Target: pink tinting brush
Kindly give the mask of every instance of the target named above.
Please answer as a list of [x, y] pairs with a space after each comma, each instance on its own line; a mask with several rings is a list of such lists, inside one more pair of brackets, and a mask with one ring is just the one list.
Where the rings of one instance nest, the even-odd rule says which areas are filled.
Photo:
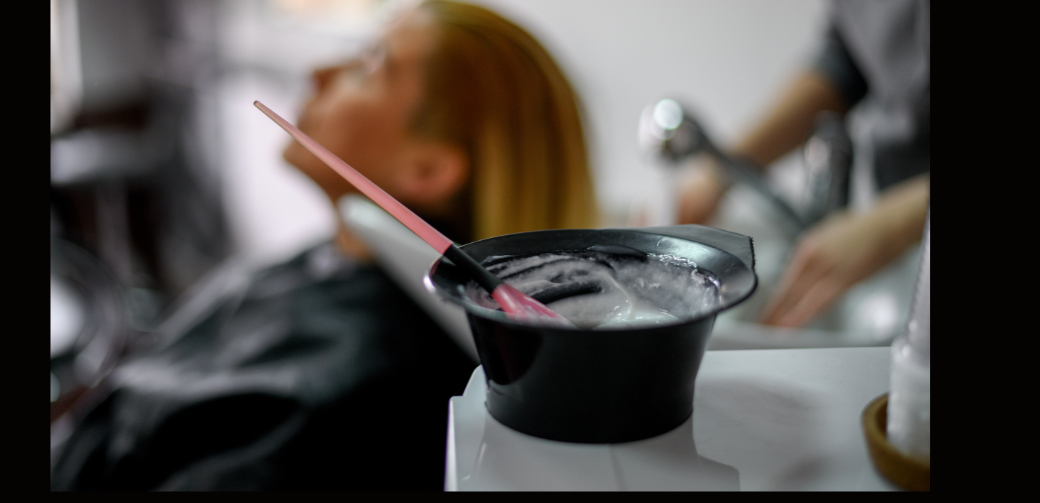
[[489, 292], [507, 314], [518, 320], [529, 321], [546, 321], [573, 326], [567, 319], [493, 275], [446, 237], [397, 200], [321, 145], [258, 101], [254, 101], [254, 105], [325, 163], [445, 257], [465, 271], [479, 284]]

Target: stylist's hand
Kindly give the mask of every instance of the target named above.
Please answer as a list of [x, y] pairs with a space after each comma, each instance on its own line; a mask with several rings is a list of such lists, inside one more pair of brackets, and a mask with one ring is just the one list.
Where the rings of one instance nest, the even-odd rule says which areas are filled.
[[869, 216], [843, 212], [833, 216], [807, 232], [798, 242], [795, 253], [763, 314], [762, 323], [790, 327], [795, 327], [803, 325], [828, 307], [853, 285], [884, 266], [887, 255], [883, 250], [883, 233]]
[[881, 198], [875, 208], [866, 213], [838, 212], [808, 231], [800, 238], [790, 263], [762, 316], [761, 323], [790, 327], [801, 326], [830, 306], [851, 287], [884, 267], [921, 238], [927, 213], [929, 178], [925, 175], [901, 184]]
[[715, 163], [708, 159], [697, 159], [684, 168], [678, 180], [677, 223], [682, 224], [703, 224], [714, 216], [726, 191], [719, 168]]

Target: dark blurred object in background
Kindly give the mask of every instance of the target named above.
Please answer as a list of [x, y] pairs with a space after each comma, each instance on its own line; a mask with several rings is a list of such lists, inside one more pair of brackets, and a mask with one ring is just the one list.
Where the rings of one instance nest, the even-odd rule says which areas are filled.
[[53, 0], [52, 4], [51, 131], [51, 212], [58, 235], [97, 256], [126, 291], [129, 318], [133, 326], [145, 331], [174, 297], [230, 253], [230, 242], [221, 196], [218, 163], [218, 132], [212, 94], [218, 78], [217, 53], [218, 3], [198, 0], [161, 0], [145, 2], [130, 0]]
[[[76, 245], [52, 236], [51, 251], [51, 427], [67, 413], [76, 408], [78, 412], [96, 402], [103, 393], [105, 386], [98, 386], [127, 348], [128, 329], [123, 290], [116, 282], [109, 270], [94, 256]], [[57, 431], [69, 427], [58, 422]]]

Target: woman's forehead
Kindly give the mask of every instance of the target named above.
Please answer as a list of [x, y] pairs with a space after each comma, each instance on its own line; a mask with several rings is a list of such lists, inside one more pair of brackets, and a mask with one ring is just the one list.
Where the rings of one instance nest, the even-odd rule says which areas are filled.
[[433, 49], [435, 42], [435, 33], [433, 20], [427, 13], [413, 9], [405, 12], [398, 16], [389, 24], [380, 41], [386, 54], [386, 58], [396, 64], [404, 64], [423, 61]]

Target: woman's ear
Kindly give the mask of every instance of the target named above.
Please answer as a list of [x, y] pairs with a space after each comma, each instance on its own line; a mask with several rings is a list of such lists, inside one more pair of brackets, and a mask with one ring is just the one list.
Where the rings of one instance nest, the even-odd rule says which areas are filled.
[[395, 174], [395, 186], [398, 199], [407, 204], [430, 212], [439, 213], [443, 211], [450, 211], [453, 199], [466, 186], [470, 173], [469, 159], [462, 149], [443, 142], [424, 140], [417, 140], [407, 147], [402, 165]]

